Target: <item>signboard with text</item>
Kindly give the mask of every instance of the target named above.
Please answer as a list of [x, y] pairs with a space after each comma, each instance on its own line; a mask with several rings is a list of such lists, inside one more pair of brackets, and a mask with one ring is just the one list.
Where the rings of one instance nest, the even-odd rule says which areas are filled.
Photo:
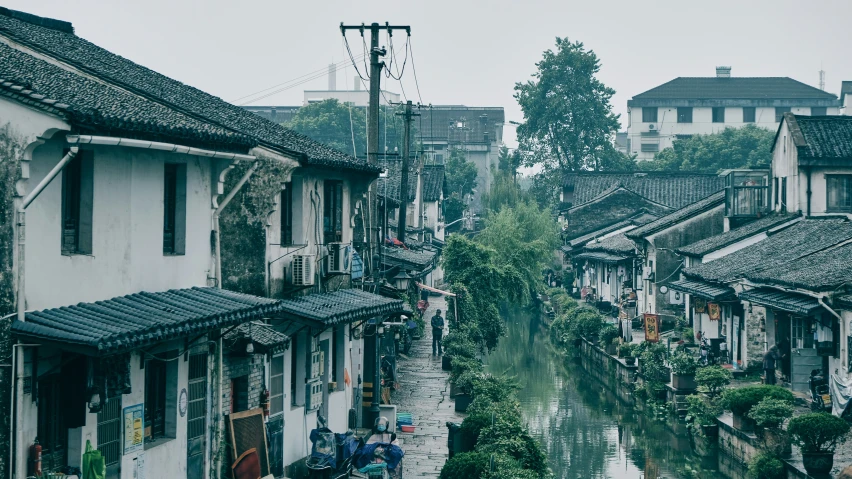
[[645, 333], [645, 341], [652, 342], [659, 342], [659, 318], [657, 314], [643, 313], [643, 318]]
[[124, 455], [129, 454], [143, 449], [144, 438], [143, 433], [143, 420], [144, 408], [143, 403], [131, 406], [125, 407], [123, 411], [124, 441]]

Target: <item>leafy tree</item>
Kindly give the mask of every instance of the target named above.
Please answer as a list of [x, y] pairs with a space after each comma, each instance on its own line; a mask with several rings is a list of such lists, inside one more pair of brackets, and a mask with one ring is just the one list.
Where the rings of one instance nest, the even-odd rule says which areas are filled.
[[739, 128], [727, 128], [718, 133], [705, 135], [696, 135], [684, 140], [675, 140], [672, 146], [664, 149], [658, 153], [652, 161], [642, 162], [640, 168], [644, 170], [687, 171], [714, 173], [724, 169], [747, 168], [768, 168], [771, 162], [771, 150], [774, 140], [774, 132], [754, 125], [749, 125]]
[[[465, 208], [465, 203], [462, 201], [457, 192], [452, 192], [450, 196], [443, 201], [442, 206], [446, 224], [452, 223], [452, 222], [462, 218]], [[459, 223], [450, 227], [451, 228], [456, 228]]]
[[521, 166], [523, 159], [520, 150], [516, 149], [511, 153], [506, 145], [502, 145], [499, 151], [498, 162], [498, 171], [511, 177], [512, 181], [515, 182], [517, 175], [517, 169]]
[[467, 159], [466, 152], [462, 149], [455, 148], [450, 150], [450, 155], [445, 161], [445, 176], [447, 184], [447, 188], [450, 194], [458, 193], [462, 196], [472, 193], [477, 184], [476, 180], [478, 173], [476, 165]]
[[490, 190], [482, 195], [482, 204], [486, 212], [498, 211], [504, 207], [514, 208], [528, 197], [520, 188], [508, 174], [498, 173], [493, 178]]
[[546, 175], [552, 177], [561, 177], [562, 172], [589, 169], [597, 170], [602, 168], [602, 159], [610, 155], [614, 148], [612, 142], [615, 131], [619, 128], [618, 115], [613, 113], [610, 101], [615, 91], [602, 83], [596, 77], [600, 69], [600, 62], [594, 52], [586, 49], [582, 43], [556, 37], [556, 51], [550, 50], [545, 51], [532, 80], [515, 84], [515, 97], [522, 109], [525, 120], [517, 129], [521, 148], [529, 153], [525, 159], [526, 166], [541, 165]]

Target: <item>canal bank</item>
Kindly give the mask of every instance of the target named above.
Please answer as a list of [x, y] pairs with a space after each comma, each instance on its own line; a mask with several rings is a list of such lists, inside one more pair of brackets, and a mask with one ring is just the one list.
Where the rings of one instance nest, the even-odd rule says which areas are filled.
[[[632, 398], [626, 388], [609, 386], [618, 383], [600, 368], [583, 368], [580, 364], [565, 363], [560, 355], [551, 347], [547, 333], [542, 327], [537, 315], [526, 311], [514, 311], [506, 316], [507, 336], [488, 358], [488, 371], [494, 374], [510, 374], [516, 377], [521, 387], [518, 393], [522, 411], [531, 433], [544, 447], [555, 478], [658, 478], [669, 477], [741, 479], [745, 477], [745, 469], [739, 461], [713, 451], [703, 457], [694, 453], [690, 435], [684, 424], [677, 422], [670, 424], [654, 418], [633, 405]], [[628, 375], [630, 370], [625, 368], [620, 374]]]

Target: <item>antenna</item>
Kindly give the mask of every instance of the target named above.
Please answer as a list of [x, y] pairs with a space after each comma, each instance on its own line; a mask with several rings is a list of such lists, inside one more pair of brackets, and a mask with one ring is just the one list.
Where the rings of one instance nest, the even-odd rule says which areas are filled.
[[820, 90], [825, 90], [825, 72], [822, 68], [822, 65], [821, 68], [819, 72], [819, 86]]

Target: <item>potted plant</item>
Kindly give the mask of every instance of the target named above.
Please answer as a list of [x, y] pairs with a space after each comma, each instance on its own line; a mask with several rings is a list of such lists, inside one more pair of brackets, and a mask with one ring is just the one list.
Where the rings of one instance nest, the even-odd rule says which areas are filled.
[[695, 394], [687, 396], [687, 411], [686, 420], [691, 430], [698, 435], [702, 435], [710, 438], [714, 438], [718, 436], [718, 426], [717, 417], [722, 413], [722, 409], [716, 400]]
[[786, 479], [787, 475], [784, 464], [780, 459], [773, 454], [768, 452], [763, 452], [753, 457], [748, 464], [748, 472], [747, 477], [757, 479]]
[[618, 352], [620, 357], [624, 359], [626, 365], [631, 366], [635, 364], [636, 359], [633, 354], [634, 346], [630, 343], [624, 343], [618, 347]]
[[454, 330], [442, 342], [444, 353], [442, 357], [442, 369], [448, 371], [452, 371], [452, 358], [456, 357], [475, 358], [477, 351], [476, 345], [473, 340], [464, 330]]
[[456, 381], [458, 391], [454, 399], [455, 401], [455, 412], [465, 412], [473, 400], [472, 393], [476, 383], [481, 378], [482, 374], [480, 371], [473, 370], [469, 370], [460, 375]]
[[684, 351], [677, 351], [669, 360], [672, 371], [672, 386], [676, 389], [696, 389], [697, 385], [695, 380], [695, 376], [698, 364], [696, 359], [690, 354]]
[[699, 368], [695, 374], [695, 380], [698, 385], [699, 391], [704, 393], [711, 397], [717, 397], [732, 380], [732, 374], [730, 370], [716, 365]]
[[459, 356], [452, 359], [452, 369], [449, 377], [450, 387], [450, 397], [454, 398], [459, 391], [458, 383], [459, 377], [469, 371], [481, 372], [483, 368], [481, 362], [474, 358], [468, 358], [461, 356]]
[[793, 406], [788, 402], [782, 400], [770, 398], [765, 398], [752, 408], [748, 415], [755, 423], [757, 435], [763, 439], [766, 449], [773, 453], [782, 456], [789, 456], [792, 452], [791, 445], [788, 437], [786, 433], [782, 428], [783, 422], [793, 416]]
[[695, 340], [694, 331], [692, 328], [685, 328], [683, 331], [682, 338], [685, 342], [689, 344], [693, 344]]
[[804, 467], [809, 474], [827, 474], [832, 470], [835, 447], [839, 444], [844, 442], [850, 427], [846, 421], [828, 413], [821, 412], [805, 414], [791, 419], [788, 426], [788, 431], [792, 440], [801, 448]]
[[599, 338], [601, 347], [605, 348], [606, 352], [611, 355], [615, 354], [616, 345], [612, 342], [619, 338], [618, 330], [615, 326], [611, 324], [607, 324], [602, 327], [599, 333]]
[[722, 395], [722, 406], [732, 412], [733, 416], [733, 423], [734, 427], [743, 431], [748, 432], [753, 431], [754, 426], [754, 422], [748, 415], [752, 408], [765, 398], [776, 399], [791, 403], [795, 400], [791, 392], [778, 386], [766, 385], [756, 385], [726, 390]]

